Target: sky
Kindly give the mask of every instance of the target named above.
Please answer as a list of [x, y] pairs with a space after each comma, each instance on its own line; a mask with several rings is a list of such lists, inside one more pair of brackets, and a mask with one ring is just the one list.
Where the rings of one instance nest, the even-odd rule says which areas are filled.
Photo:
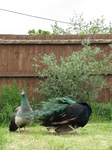
[[[20, 34], [24, 35], [28, 34], [28, 31], [34, 29], [37, 31], [40, 29], [43, 30], [52, 31], [51, 25], [54, 25], [55, 22], [44, 19], [39, 19], [38, 17], [40, 17], [49, 19], [58, 20], [56, 21], [70, 22], [70, 18], [72, 18], [75, 11], [78, 14], [84, 13], [83, 14], [84, 19], [88, 21], [92, 19], [101, 18], [103, 15], [107, 23], [112, 22], [111, 18], [112, 12], [112, 0], [0, 0], [0, 34]], [[36, 17], [30, 17], [13, 13], [1, 10], [2, 9], [3, 9], [21, 13], [30, 15], [34, 16], [38, 16]], [[69, 24], [62, 23], [58, 23], [58, 27], [59, 26], [63, 28], [67, 28]]]

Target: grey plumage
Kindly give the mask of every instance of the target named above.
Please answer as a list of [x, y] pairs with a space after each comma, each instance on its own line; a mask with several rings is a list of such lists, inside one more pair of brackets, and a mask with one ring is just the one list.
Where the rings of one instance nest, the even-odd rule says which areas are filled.
[[33, 111], [27, 99], [25, 92], [22, 90], [21, 90], [20, 94], [22, 94], [21, 106], [15, 109], [14, 112], [14, 113], [10, 121], [9, 126], [9, 130], [12, 131], [16, 131], [19, 127], [19, 131], [20, 133], [20, 128], [24, 127], [24, 131], [25, 130], [25, 126], [28, 125], [30, 125], [32, 123], [33, 119], [33, 117], [28, 118], [24, 115], [27, 113], [33, 112]]

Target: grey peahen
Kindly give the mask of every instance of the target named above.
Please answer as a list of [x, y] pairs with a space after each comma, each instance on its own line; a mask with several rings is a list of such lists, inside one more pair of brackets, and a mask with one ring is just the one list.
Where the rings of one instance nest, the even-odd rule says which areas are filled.
[[79, 133], [76, 129], [79, 127], [84, 127], [87, 123], [92, 112], [92, 110], [90, 106], [87, 103], [83, 102], [78, 103], [68, 98], [64, 97], [62, 97], [58, 98], [48, 99], [50, 100], [42, 103], [42, 107], [41, 109], [34, 112], [34, 114], [35, 120], [37, 116], [37, 118], [40, 122], [41, 120], [41, 124], [49, 129], [50, 127], [54, 127], [56, 132], [58, 133], [62, 133], [67, 132], [74, 130], [75, 132], [75, 133], [79, 134]]
[[33, 112], [33, 111], [28, 101], [25, 93], [23, 89], [20, 91], [20, 94], [22, 94], [21, 106], [20, 106], [15, 109], [9, 124], [9, 130], [12, 131], [16, 131], [19, 127], [19, 131], [20, 133], [20, 128], [24, 127], [24, 132], [25, 130], [25, 126], [31, 124], [33, 120], [33, 117], [27, 118], [28, 117], [24, 114], [27, 114]]

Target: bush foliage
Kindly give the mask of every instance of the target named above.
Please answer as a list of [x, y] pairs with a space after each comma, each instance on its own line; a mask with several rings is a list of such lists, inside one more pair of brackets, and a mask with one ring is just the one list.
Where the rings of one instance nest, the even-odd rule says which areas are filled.
[[[41, 64], [45, 66], [43, 70], [40, 69], [41, 65], [39, 67], [37, 63], [36, 64], [36, 59], [34, 59], [35, 63], [33, 65], [34, 67], [38, 67], [35, 70], [38, 76], [42, 78], [48, 77], [47, 78], [46, 80], [42, 80], [39, 85], [40, 89], [35, 89], [35, 91], [37, 90], [40, 94], [43, 100], [44, 99], [55, 97], [67, 96], [68, 97], [76, 100], [77, 101], [86, 101], [88, 102], [93, 101], [97, 99], [101, 90], [101, 89], [105, 87], [105, 82], [104, 75], [107, 75], [112, 69], [112, 62], [111, 64], [112, 53], [108, 56], [102, 52], [98, 47], [92, 47], [88, 44], [90, 44], [89, 40], [85, 40], [83, 43], [84, 48], [81, 51], [73, 52], [71, 56], [65, 58], [61, 57], [60, 58], [60, 65], [57, 64], [57, 60], [55, 55], [53, 53], [49, 55], [45, 54], [42, 58]], [[102, 53], [102, 58], [101, 60], [97, 60], [97, 56], [101, 54]]]
[[108, 121], [108, 122], [112, 120], [112, 103], [111, 102], [105, 103], [101, 103], [93, 102], [92, 104], [91, 102], [92, 114], [90, 120], [93, 122], [103, 122]]

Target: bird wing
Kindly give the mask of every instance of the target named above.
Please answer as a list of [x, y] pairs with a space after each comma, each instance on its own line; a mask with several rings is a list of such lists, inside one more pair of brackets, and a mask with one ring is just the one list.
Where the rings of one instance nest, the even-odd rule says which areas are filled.
[[52, 125], [56, 125], [59, 124], [57, 125], [62, 124], [66, 124], [70, 122], [71, 121], [76, 119], [76, 117], [69, 119], [58, 122], [52, 122]]
[[20, 108], [20, 106], [16, 108], [15, 107], [14, 112], [10, 120], [9, 126], [9, 130], [12, 131], [16, 131], [18, 128], [16, 124], [15, 123], [15, 117], [17, 113]]
[[54, 113], [54, 115], [50, 118], [51, 124], [56, 126], [56, 125], [71, 124], [71, 122], [75, 122], [77, 119], [78, 117], [79, 119], [80, 114], [82, 114], [84, 107], [81, 105], [77, 103], [73, 105], [69, 105], [64, 111], [57, 112], [59, 113]]
[[[30, 114], [32, 117], [32, 115], [34, 116], [34, 120], [37, 121], [41, 121], [44, 126], [48, 126], [52, 124], [50, 123], [53, 123], [53, 125], [57, 123], [56, 122], [60, 123], [61, 124], [67, 123], [68, 121], [69, 119], [69, 121], [75, 119], [74, 116], [68, 119], [68, 117], [67, 115], [67, 120], [65, 117], [64, 119], [64, 114], [66, 118], [66, 111], [64, 110], [66, 110], [68, 106], [75, 104], [76, 104], [76, 102], [66, 97], [60, 97], [58, 98], [54, 98], [46, 100], [48, 101], [43, 101], [40, 103], [40, 107], [39, 109], [34, 111], [34, 112], [29, 114], [28, 112], [27, 117], [30, 117]], [[58, 119], [59, 118], [61, 119]]]

